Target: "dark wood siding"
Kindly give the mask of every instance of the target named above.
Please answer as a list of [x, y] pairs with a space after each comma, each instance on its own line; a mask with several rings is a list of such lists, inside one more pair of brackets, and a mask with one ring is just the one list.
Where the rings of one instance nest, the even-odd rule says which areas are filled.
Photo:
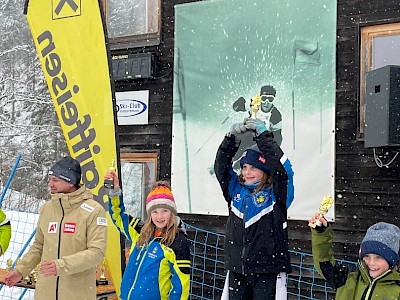
[[[380, 168], [375, 164], [372, 149], [365, 149], [363, 141], [358, 138], [358, 88], [359, 66], [359, 27], [368, 24], [378, 24], [394, 22], [400, 22], [400, 3], [396, 1], [372, 0], [339, 0], [337, 10], [337, 77], [336, 100], [336, 121], [335, 198], [336, 202], [335, 249], [337, 256], [346, 259], [355, 260], [358, 252], [358, 247], [367, 227], [376, 222], [382, 220], [400, 225], [398, 214], [399, 210], [400, 178], [399, 158], [388, 168]], [[119, 54], [143, 52], [154, 52], [159, 59], [158, 72], [155, 79], [143, 79], [116, 84], [116, 91], [147, 89], [150, 91], [149, 126], [120, 126], [119, 130], [121, 151], [136, 151], [157, 149], [160, 153], [160, 179], [169, 179], [171, 175], [172, 109], [174, 30], [174, 5], [195, 1], [169, 0], [162, 2], [162, 40], [161, 45], [113, 52], [113, 54]], [[289, 221], [290, 249], [307, 252], [311, 251], [309, 230], [305, 221]], [[197, 226], [223, 233], [224, 217], [213, 218], [209, 216], [183, 215], [184, 219]], [[390, 148], [384, 160], [389, 160], [397, 149]]]
[[[379, 168], [374, 161], [373, 150], [364, 148], [364, 141], [358, 138], [358, 114], [359, 54], [359, 31], [361, 27], [366, 25], [391, 23], [400, 21], [400, 3], [385, 1], [347, 1], [339, 0], [337, 11], [337, 67], [336, 74], [337, 80], [336, 103], [336, 138], [335, 179], [336, 221], [334, 225], [335, 232], [336, 254], [343, 258], [353, 260], [357, 257], [359, 244], [369, 226], [379, 221], [391, 222], [400, 225], [398, 217], [399, 205], [399, 186], [400, 182], [399, 169], [399, 159], [395, 160], [389, 168]], [[393, 156], [396, 149], [388, 149], [389, 155], [383, 158], [387, 163]]]

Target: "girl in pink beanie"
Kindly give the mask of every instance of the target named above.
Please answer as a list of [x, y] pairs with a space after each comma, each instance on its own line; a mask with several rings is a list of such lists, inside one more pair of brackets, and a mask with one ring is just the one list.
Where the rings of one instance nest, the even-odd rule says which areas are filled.
[[132, 244], [128, 262], [121, 283], [121, 299], [171, 299], [181, 300], [189, 298], [190, 278], [190, 253], [189, 246], [184, 229], [177, 215], [177, 209], [173, 194], [167, 182], [157, 182], [149, 194], [146, 201], [146, 209], [148, 216], [145, 222], [128, 214], [125, 210], [122, 193], [116, 171], [110, 170], [105, 177], [114, 181], [114, 188], [109, 190], [109, 212], [112, 220], [119, 230]]

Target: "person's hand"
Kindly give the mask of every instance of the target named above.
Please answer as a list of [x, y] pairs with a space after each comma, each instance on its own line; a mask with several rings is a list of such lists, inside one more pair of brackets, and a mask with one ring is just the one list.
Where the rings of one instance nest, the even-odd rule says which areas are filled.
[[235, 111], [237, 112], [244, 111], [242, 112], [246, 111], [245, 106], [245, 104], [246, 100], [242, 97], [238, 98], [233, 104], [232, 106], [234, 110]]
[[266, 131], [267, 131], [267, 129], [265, 123], [259, 119], [250, 118], [246, 118], [244, 123], [246, 128], [250, 129], [255, 131], [257, 136]]
[[45, 277], [50, 276], [56, 276], [57, 274], [57, 270], [56, 266], [55, 261], [51, 260], [52, 261], [45, 261], [41, 262], [41, 263], [38, 270], [41, 275]]
[[113, 179], [114, 189], [116, 189], [120, 186], [119, 185], [118, 175], [117, 175], [115, 170], [112, 170], [110, 168], [105, 176], [105, 179]]
[[316, 220], [319, 220], [322, 224], [324, 227], [328, 227], [328, 223], [326, 219], [322, 216], [321, 215], [318, 211], [309, 221], [309, 224], [315, 224]]
[[13, 286], [22, 280], [23, 278], [22, 274], [19, 271], [15, 270], [11, 270], [6, 274], [4, 278], [4, 282], [8, 287], [12, 287]]
[[236, 123], [232, 125], [230, 130], [230, 134], [235, 135], [243, 133], [248, 129], [246, 128], [244, 123]]

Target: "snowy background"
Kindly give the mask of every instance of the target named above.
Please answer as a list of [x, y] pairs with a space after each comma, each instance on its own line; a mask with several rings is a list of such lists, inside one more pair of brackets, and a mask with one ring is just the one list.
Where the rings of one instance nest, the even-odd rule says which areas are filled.
[[[34, 233], [38, 217], [38, 212], [24, 212], [16, 210], [21, 199], [25, 198], [20, 193], [10, 189], [8, 189], [4, 199], [6, 199], [7, 204], [2, 206], [4, 211], [11, 223], [12, 233], [9, 247], [5, 253], [5, 254], [0, 257], [0, 268], [5, 269], [7, 268], [7, 260], [11, 259], [14, 264], [18, 257], [22, 257], [24, 253], [28, 250], [34, 239]], [[33, 290], [24, 288], [14, 287], [10, 288], [4, 285], [0, 285], [0, 299], [33, 299]]]

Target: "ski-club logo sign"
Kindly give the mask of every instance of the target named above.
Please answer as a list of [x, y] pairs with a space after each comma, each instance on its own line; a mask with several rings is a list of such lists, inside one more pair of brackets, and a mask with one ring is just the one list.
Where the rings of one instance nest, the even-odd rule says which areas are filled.
[[118, 125], [144, 125], [148, 124], [148, 108], [149, 90], [144, 90], [142, 91], [138, 91], [122, 92], [116, 93], [116, 109], [117, 113]]

